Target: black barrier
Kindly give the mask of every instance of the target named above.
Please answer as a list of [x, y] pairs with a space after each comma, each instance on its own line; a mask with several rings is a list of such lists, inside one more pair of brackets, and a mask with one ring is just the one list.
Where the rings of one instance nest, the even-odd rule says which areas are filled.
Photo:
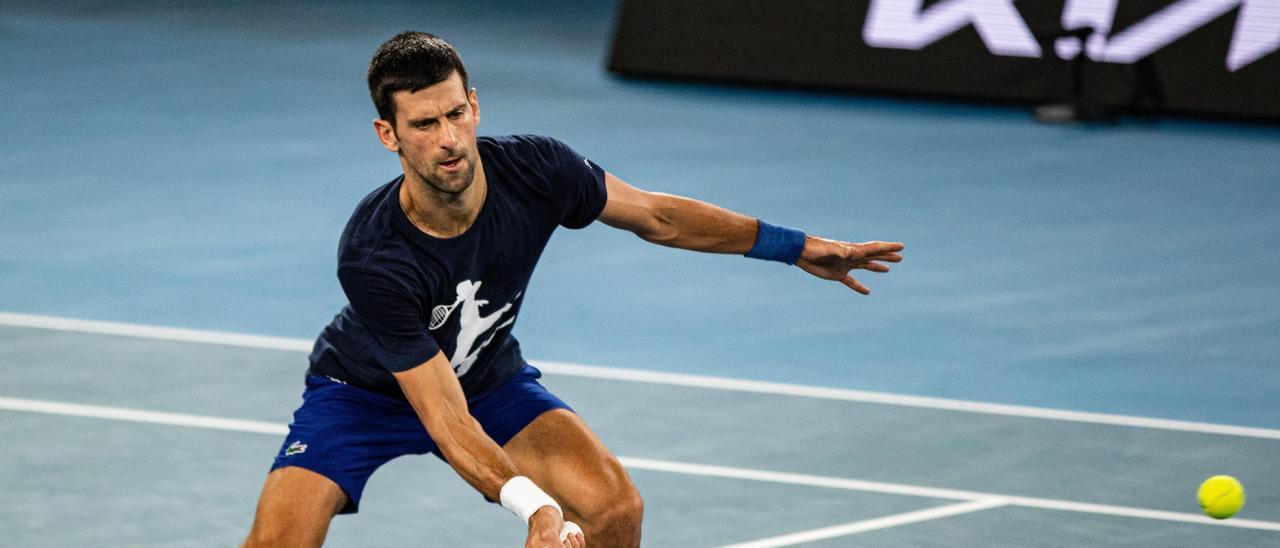
[[629, 0], [621, 4], [609, 68], [619, 74], [954, 96], [1034, 103], [1074, 101], [1120, 108], [1280, 120], [1280, 0], [701, 0]]

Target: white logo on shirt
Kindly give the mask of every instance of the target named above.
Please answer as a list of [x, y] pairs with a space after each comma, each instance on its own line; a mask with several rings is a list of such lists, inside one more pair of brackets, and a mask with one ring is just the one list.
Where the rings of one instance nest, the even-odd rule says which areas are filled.
[[[499, 330], [512, 324], [516, 318], [511, 317], [499, 324], [503, 315], [514, 306], [509, 302], [489, 315], [481, 316], [480, 307], [490, 304], [489, 301], [476, 298], [482, 282], [466, 280], [456, 285], [457, 298], [444, 314], [445, 318], [453, 312], [455, 308], [459, 308], [459, 319], [460, 327], [451, 362], [457, 376], [464, 376], [478, 359], [481, 350], [491, 343]], [[433, 311], [432, 329], [443, 324], [445, 319], [435, 322], [436, 310]], [[487, 338], [477, 346], [476, 344], [480, 337], [492, 329]], [[516, 294], [517, 300], [521, 294]]]

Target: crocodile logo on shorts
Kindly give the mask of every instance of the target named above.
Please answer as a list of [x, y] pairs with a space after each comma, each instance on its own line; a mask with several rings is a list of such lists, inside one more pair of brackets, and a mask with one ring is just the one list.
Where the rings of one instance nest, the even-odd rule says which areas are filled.
[[295, 441], [286, 448], [285, 452], [285, 456], [290, 456], [303, 453], [307, 450], [307, 444], [304, 444], [299, 441]]

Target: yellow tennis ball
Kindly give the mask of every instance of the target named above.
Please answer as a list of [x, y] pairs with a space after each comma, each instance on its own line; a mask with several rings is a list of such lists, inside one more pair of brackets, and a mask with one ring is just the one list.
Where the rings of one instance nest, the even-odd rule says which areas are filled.
[[1200, 485], [1197, 495], [1200, 504], [1206, 514], [1216, 519], [1223, 519], [1231, 517], [1241, 509], [1245, 502], [1245, 494], [1243, 486], [1236, 478], [1226, 475], [1219, 475], [1208, 478]]

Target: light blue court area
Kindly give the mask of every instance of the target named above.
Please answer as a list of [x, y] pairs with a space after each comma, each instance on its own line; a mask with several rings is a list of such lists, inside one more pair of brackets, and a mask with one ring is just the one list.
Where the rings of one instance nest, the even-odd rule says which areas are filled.
[[[292, 341], [278, 350], [33, 328], [25, 319], [0, 328], [0, 416], [3, 507], [0, 529], [32, 540], [58, 533], [62, 544], [226, 545], [243, 535], [260, 482], [302, 388], [306, 346], [345, 302], [334, 273], [337, 237], [358, 199], [398, 173], [398, 163], [374, 139], [364, 70], [379, 43], [405, 28], [436, 32], [458, 46], [480, 98], [482, 133], [540, 133], [560, 138], [633, 185], [702, 199], [833, 239], [905, 241], [907, 259], [888, 274], [863, 274], [874, 295], [866, 298], [779, 264], [659, 248], [599, 224], [555, 236], [529, 289], [516, 332], [528, 358], [631, 371], [698, 375], [825, 388], [843, 395], [873, 393], [1014, 406], [1211, 425], [1205, 432], [715, 388], [550, 373], [548, 379], [628, 462], [647, 499], [652, 546], [732, 544], [845, 525], [866, 530], [822, 541], [836, 545], [1254, 545], [1278, 542], [1274, 532], [1229, 526], [1249, 520], [1280, 522], [1276, 439], [1237, 433], [1280, 430], [1280, 288], [1274, 273], [1280, 268], [1280, 127], [1166, 119], [1095, 128], [1037, 126], [1026, 108], [619, 79], [604, 72], [616, 5], [591, 1], [335, 2], [304, 6], [255, 1], [173, 6], [161, 2], [65, 3], [6, 1], [0, 8], [0, 282], [0, 312], [279, 337]], [[480, 544], [511, 542], [516, 529], [437, 462], [409, 459], [374, 477], [362, 515], [336, 522], [333, 545], [357, 545], [377, 533], [387, 546], [418, 542], [424, 534]], [[1117, 508], [1191, 515], [1194, 485], [1216, 472], [1241, 476], [1251, 496], [1242, 516], [1219, 525], [1130, 516]], [[221, 430], [90, 417], [22, 400], [258, 421]], [[745, 478], [742, 469], [818, 477], [811, 483]], [[1100, 513], [1033, 505], [1042, 500], [1106, 506]], [[903, 485], [957, 491], [953, 498], [904, 494]], [[654, 462], [726, 467], [672, 471]]]
[[1115, 127], [1045, 127], [1017, 108], [621, 80], [603, 71], [615, 7], [600, 2], [333, 3], [301, 8], [257, 2], [205, 7], [139, 3], [85, 5], [6, 2], [0, 17], [0, 161], [0, 310], [304, 338], [313, 338], [344, 302], [334, 274], [336, 240], [355, 202], [400, 169], [374, 138], [363, 71], [378, 43], [405, 28], [429, 29], [457, 43], [479, 92], [485, 133], [535, 132], [560, 137], [626, 180], [645, 188], [690, 195], [822, 235], [853, 240], [902, 240], [908, 259], [888, 275], [863, 275], [874, 294], [868, 299], [781, 265], [662, 249], [603, 226], [564, 232], [552, 240], [515, 331], [533, 358], [1279, 428], [1280, 286], [1274, 282], [1280, 244], [1280, 128], [1197, 121], [1128, 122]]
[[[1280, 430], [1187, 430], [1028, 417], [1014, 413], [951, 410], [912, 403], [871, 403], [833, 393], [797, 395], [798, 386], [738, 388], [728, 379], [696, 379], [546, 362], [545, 384], [572, 404], [622, 459], [647, 502], [645, 544], [653, 546], [785, 546], [813, 542], [835, 546], [1260, 546], [1280, 541], [1280, 478], [1273, 470], [1280, 453]], [[107, 335], [102, 324], [13, 327], [24, 319], [9, 315], [0, 329], [0, 364], [13, 373], [0, 378], [0, 433], [5, 441], [0, 464], [8, 472], [0, 481], [0, 525], [13, 545], [223, 546], [238, 543], [250, 523], [257, 493], [300, 392], [305, 340], [237, 338], [202, 332], [176, 332], [112, 324]], [[515, 518], [480, 497], [435, 457], [398, 458], [374, 475], [365, 493], [361, 514], [336, 518], [329, 543], [334, 546], [518, 546], [523, 529]], [[1237, 518], [1219, 522], [1200, 515], [1193, 495], [1199, 479], [1220, 470], [1236, 474], [1248, 488], [1249, 504]]]

